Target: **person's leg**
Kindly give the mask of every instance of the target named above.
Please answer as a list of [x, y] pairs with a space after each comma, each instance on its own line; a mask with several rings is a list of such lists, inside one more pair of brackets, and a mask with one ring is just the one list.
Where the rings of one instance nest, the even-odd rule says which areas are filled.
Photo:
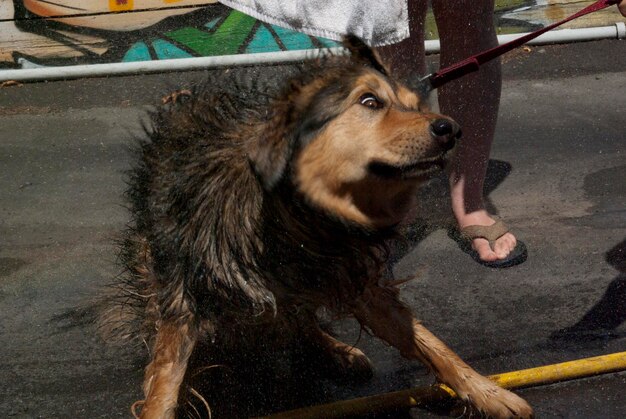
[[408, 15], [409, 21], [410, 37], [398, 43], [382, 47], [376, 49], [379, 53], [384, 63], [390, 67], [392, 73], [397, 77], [402, 79], [417, 71], [420, 76], [424, 76], [426, 71], [425, 62], [424, 37], [424, 23], [427, 10], [427, 0], [408, 0]]
[[[496, 124], [501, 88], [501, 69], [500, 62], [496, 60], [482, 66], [479, 72], [473, 73], [447, 84], [439, 89], [439, 102], [442, 113], [451, 116], [462, 126], [463, 135], [450, 175], [451, 198], [453, 212], [460, 228], [472, 225], [492, 225], [495, 221], [486, 211], [483, 200], [483, 188], [490, 151]], [[441, 42], [441, 66], [444, 67], [497, 44], [497, 38], [493, 22], [494, 0], [481, 1], [461, 0], [452, 2], [447, 0], [432, 0], [433, 7]], [[482, 260], [491, 261], [505, 258], [516, 245], [516, 239], [510, 232], [498, 239], [493, 252], [486, 239], [475, 239], [472, 244]]]

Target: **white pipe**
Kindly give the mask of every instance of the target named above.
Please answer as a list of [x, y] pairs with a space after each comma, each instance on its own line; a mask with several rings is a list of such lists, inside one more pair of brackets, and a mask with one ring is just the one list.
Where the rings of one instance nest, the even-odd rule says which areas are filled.
[[[317, 49], [315, 50], [302, 50], [262, 53], [176, 59], [133, 62], [33, 68], [25, 69], [0, 70], [0, 82], [9, 80], [22, 81], [30, 81], [64, 79], [145, 73], [155, 73], [190, 70], [203, 70], [209, 68], [225, 67], [230, 66], [296, 62], [316, 57], [328, 50]], [[608, 38], [617, 39], [626, 38], [626, 25], [622, 22], [618, 22], [611, 26], [577, 29], [565, 29], [548, 32], [529, 42], [529, 45], [595, 40]], [[425, 42], [426, 53], [434, 53], [439, 52], [439, 40], [430, 40]], [[522, 33], [511, 35], [499, 35], [497, 41], [501, 44], [526, 34]], [[331, 53], [345, 53], [344, 48], [330, 48]]]
[[156, 73], [189, 70], [202, 70], [210, 68], [260, 64], [265, 63], [281, 63], [296, 62], [314, 58], [326, 53], [339, 54], [344, 54], [346, 50], [340, 47], [335, 48], [300, 50], [260, 53], [188, 58], [145, 61], [79, 65], [50, 67], [44, 66], [36, 68], [0, 70], [0, 81], [12, 80], [19, 81], [27, 81], [65, 79], [118, 75]]
[[[583, 41], [588, 41], [604, 39], [622, 39], [626, 38], [626, 26], [624, 22], [616, 22], [614, 25], [601, 27], [555, 30], [547, 32], [532, 40], [526, 43], [526, 45], [539, 45], [555, 43], [563, 43]], [[425, 49], [427, 53], [438, 53], [440, 49], [440, 44], [439, 40], [427, 40], [425, 43]], [[529, 33], [520, 33], [518, 34], [498, 35], [498, 41], [500, 45], [528, 34]]]

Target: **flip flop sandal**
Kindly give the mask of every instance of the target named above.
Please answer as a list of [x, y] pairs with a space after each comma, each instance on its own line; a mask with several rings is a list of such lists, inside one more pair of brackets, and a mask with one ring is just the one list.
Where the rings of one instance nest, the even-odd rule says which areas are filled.
[[472, 248], [472, 241], [477, 238], [483, 238], [488, 240], [490, 246], [493, 250], [496, 240], [505, 234], [510, 231], [504, 222], [497, 220], [493, 225], [487, 226], [471, 225], [460, 230], [451, 228], [448, 232], [449, 237], [456, 241], [460, 249], [472, 257], [476, 262], [487, 267], [494, 268], [505, 268], [517, 265], [526, 261], [528, 255], [526, 246], [522, 241], [518, 240], [515, 248], [509, 254], [506, 258], [488, 262], [480, 259], [478, 252]]

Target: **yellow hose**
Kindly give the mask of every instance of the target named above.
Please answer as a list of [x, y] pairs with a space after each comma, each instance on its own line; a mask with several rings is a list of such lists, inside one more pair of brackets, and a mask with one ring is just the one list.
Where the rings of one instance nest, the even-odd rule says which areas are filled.
[[569, 380], [613, 372], [621, 371], [626, 369], [626, 352], [616, 353], [571, 361], [539, 367], [488, 376], [500, 386], [504, 388], [510, 389], [548, 384], [556, 382]]
[[[450, 402], [455, 393], [445, 385], [435, 385], [430, 387], [420, 387], [388, 393], [370, 396], [293, 410], [269, 416], [266, 419], [304, 419], [322, 418], [326, 419], [375, 413], [396, 409], [419, 407], [441, 403]], [[511, 389], [535, 386], [626, 370], [626, 352], [616, 353], [516, 371], [493, 375], [488, 377], [503, 388]]]

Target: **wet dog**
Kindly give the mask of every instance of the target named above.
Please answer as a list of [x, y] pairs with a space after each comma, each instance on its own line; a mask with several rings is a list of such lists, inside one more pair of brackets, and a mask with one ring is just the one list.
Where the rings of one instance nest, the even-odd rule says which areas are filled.
[[[414, 90], [396, 80], [378, 60], [375, 53], [356, 38], [348, 38], [345, 43], [352, 55], [329, 57], [306, 64], [286, 81], [283, 91], [270, 99], [243, 86], [221, 86], [215, 82], [177, 97], [153, 115], [148, 141], [143, 142], [129, 184], [133, 219], [121, 252], [128, 274], [117, 300], [125, 303], [110, 309], [104, 323], [128, 336], [141, 338], [150, 347], [150, 360], [145, 370], [141, 418], [174, 418], [188, 378], [188, 364], [199, 345], [227, 347], [240, 350], [261, 334], [305, 340], [327, 354], [343, 371], [371, 375], [370, 362], [362, 352], [335, 339], [320, 327], [315, 313], [322, 307], [342, 315], [351, 315], [375, 335], [398, 349], [404, 357], [423, 361], [441, 382], [449, 386], [475, 410], [493, 417], [530, 417], [533, 411], [521, 398], [499, 387], [470, 368], [416, 319], [407, 306], [399, 301], [397, 289], [380, 281], [389, 255], [388, 242], [397, 237], [396, 228], [412, 206], [418, 185], [443, 169], [461, 133], [457, 124], [447, 117], [429, 112]], [[126, 327], [132, 317], [136, 327]]]

